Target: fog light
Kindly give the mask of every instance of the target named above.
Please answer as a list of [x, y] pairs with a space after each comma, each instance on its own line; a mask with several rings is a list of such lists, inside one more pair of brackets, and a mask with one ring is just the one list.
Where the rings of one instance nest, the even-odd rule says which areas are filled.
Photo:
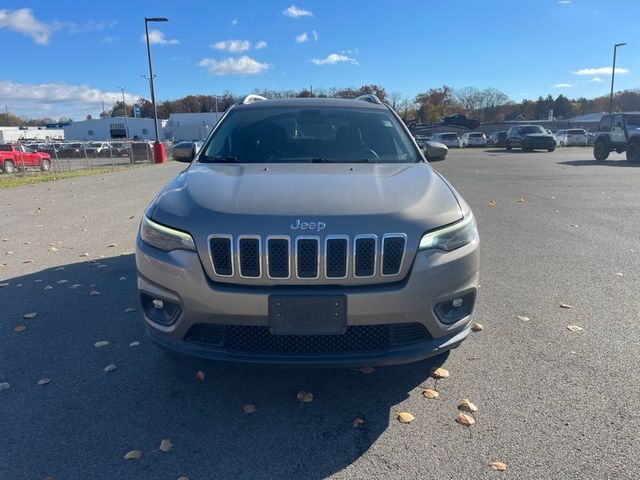
[[171, 326], [176, 322], [181, 312], [180, 306], [176, 303], [165, 300], [160, 300], [142, 292], [141, 297], [141, 302], [145, 313], [148, 318], [154, 322], [164, 326]]
[[465, 294], [437, 304], [435, 308], [435, 313], [440, 321], [445, 324], [452, 324], [470, 315], [472, 312], [475, 300], [475, 292], [473, 291]]

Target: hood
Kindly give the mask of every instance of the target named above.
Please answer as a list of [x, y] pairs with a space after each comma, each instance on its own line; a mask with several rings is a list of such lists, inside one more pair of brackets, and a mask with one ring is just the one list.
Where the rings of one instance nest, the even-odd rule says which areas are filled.
[[[342, 234], [403, 232], [417, 240], [425, 231], [457, 221], [462, 217], [460, 206], [452, 190], [426, 163], [404, 164], [265, 164], [219, 165], [194, 163], [165, 187], [149, 210], [154, 221], [192, 233], [197, 244], [213, 233], [276, 235], [295, 234], [290, 226], [300, 222], [321, 222], [327, 226], [322, 235]], [[313, 231], [297, 231], [297, 235], [318, 233]]]

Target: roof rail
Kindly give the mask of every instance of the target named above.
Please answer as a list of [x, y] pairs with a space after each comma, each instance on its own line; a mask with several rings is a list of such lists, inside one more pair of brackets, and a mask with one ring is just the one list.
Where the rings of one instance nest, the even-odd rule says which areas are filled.
[[382, 104], [382, 103], [378, 97], [374, 94], [365, 94], [355, 98], [355, 100], [359, 100], [369, 102], [369, 103]]
[[259, 95], [254, 94], [250, 94], [246, 96], [242, 102], [242, 104], [248, 104], [253, 103], [257, 101], [267, 100], [268, 99], [264, 97]]

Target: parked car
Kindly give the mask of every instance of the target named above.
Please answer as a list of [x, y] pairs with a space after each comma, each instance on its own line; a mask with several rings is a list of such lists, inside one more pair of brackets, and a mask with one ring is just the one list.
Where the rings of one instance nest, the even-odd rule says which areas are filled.
[[129, 143], [123, 142], [110, 142], [111, 150], [111, 156], [117, 156], [126, 157], [130, 156], [131, 148]]
[[465, 115], [457, 113], [452, 115], [441, 118], [441, 124], [444, 125], [454, 126], [461, 127], [468, 129], [475, 129], [480, 125], [480, 121], [473, 119], [469, 118]]
[[447, 146], [439, 142], [433, 141], [427, 136], [416, 135], [415, 138], [418, 145], [423, 151], [425, 155], [429, 161], [440, 160], [445, 159], [448, 153], [448, 149]]
[[607, 159], [611, 151], [615, 151], [618, 153], [626, 152], [626, 159], [631, 163], [640, 163], [640, 113], [617, 113], [612, 115], [604, 115], [601, 119], [598, 129], [593, 151], [595, 159], [599, 161], [603, 161]]
[[4, 173], [13, 173], [16, 169], [31, 168], [36, 167], [43, 171], [48, 171], [51, 166], [51, 160], [49, 154], [42, 152], [38, 152], [27, 146], [13, 143], [0, 144], [0, 165]]
[[524, 151], [542, 150], [546, 150], [550, 152], [554, 151], [556, 147], [556, 141], [554, 136], [546, 131], [542, 126], [536, 125], [521, 125], [512, 127], [508, 130], [505, 142], [505, 146], [508, 151], [514, 148], [520, 148]]
[[561, 129], [555, 132], [556, 144], [561, 147], [568, 146], [583, 146], [587, 145], [587, 132], [583, 129]]
[[487, 139], [484, 133], [480, 132], [467, 132], [462, 135], [461, 140], [461, 145], [463, 148], [468, 147], [485, 147], [487, 144]]
[[493, 131], [487, 140], [487, 145], [494, 147], [505, 147], [506, 141], [507, 131]]
[[457, 133], [453, 132], [445, 132], [443, 133], [436, 133], [431, 136], [431, 140], [437, 142], [441, 143], [450, 148], [461, 148], [461, 141]]
[[58, 145], [58, 158], [76, 158], [84, 155], [83, 150], [82, 144], [78, 143], [62, 143]]
[[110, 156], [110, 146], [108, 142], [91, 142], [84, 145], [84, 150], [86, 153], [87, 157], [99, 157]]
[[165, 349], [192, 356], [235, 362], [353, 366], [407, 363], [440, 354], [460, 344], [469, 334], [478, 285], [478, 234], [472, 212], [459, 193], [428, 165], [399, 118], [372, 94], [353, 99], [304, 98], [268, 100], [253, 95], [228, 109], [195, 158], [192, 149], [173, 148], [173, 159], [191, 164], [161, 190], [144, 213], [136, 243], [137, 284], [146, 329], [150, 339]]

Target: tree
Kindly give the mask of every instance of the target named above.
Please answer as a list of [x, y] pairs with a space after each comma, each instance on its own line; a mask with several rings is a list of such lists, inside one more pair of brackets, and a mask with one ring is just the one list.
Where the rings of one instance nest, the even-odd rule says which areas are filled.
[[0, 125], [5, 126], [20, 126], [24, 124], [24, 120], [20, 117], [9, 112], [4, 113], [0, 113]]
[[393, 109], [397, 111], [399, 107], [400, 102], [402, 101], [403, 97], [402, 93], [398, 91], [391, 91], [393, 92], [389, 92], [386, 96], [387, 102]]
[[91, 114], [88, 114], [85, 119], [88, 120], [92, 120], [93, 118]]
[[426, 122], [434, 123], [439, 121], [441, 117], [452, 113], [451, 108], [454, 102], [454, 98], [452, 89], [445, 85], [440, 88], [431, 89], [426, 92], [420, 93], [416, 96], [415, 101], [419, 105], [418, 116], [421, 121]]

